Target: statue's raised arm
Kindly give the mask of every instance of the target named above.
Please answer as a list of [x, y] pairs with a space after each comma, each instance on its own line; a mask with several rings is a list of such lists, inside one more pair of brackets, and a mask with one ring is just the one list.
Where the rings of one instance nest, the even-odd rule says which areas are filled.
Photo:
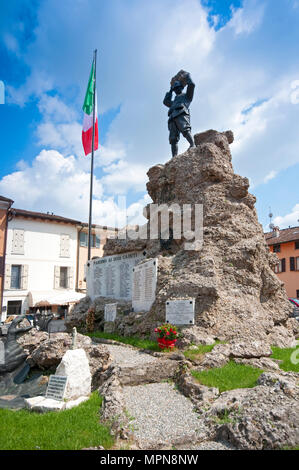
[[191, 103], [193, 99], [194, 94], [195, 84], [192, 80], [190, 74], [188, 74], [186, 79], [187, 83], [187, 87], [186, 96], [187, 98], [190, 102]]

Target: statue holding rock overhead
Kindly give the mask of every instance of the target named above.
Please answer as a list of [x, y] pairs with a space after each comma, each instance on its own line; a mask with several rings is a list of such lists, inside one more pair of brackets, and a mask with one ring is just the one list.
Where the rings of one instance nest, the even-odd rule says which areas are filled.
[[[195, 146], [191, 132], [190, 115], [189, 108], [193, 98], [195, 85], [189, 73], [181, 70], [176, 76], [172, 78], [170, 91], [166, 93], [163, 103], [166, 106], [170, 108], [168, 112], [169, 120], [168, 119], [169, 137], [169, 141], [171, 145], [172, 153], [173, 158], [178, 154], [178, 144], [181, 132], [189, 143], [191, 148]], [[174, 91], [176, 95], [173, 101], [172, 94]], [[187, 85], [186, 93], [183, 93], [183, 89]]]

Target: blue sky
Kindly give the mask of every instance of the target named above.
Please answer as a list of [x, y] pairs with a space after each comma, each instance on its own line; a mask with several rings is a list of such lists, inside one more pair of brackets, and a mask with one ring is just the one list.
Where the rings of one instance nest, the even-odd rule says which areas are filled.
[[[0, 121], [2, 150], [0, 158], [0, 194], [15, 199], [15, 207], [52, 212], [87, 221], [89, 186], [89, 158], [84, 158], [81, 142], [82, 106], [94, 48], [98, 48], [98, 98], [101, 147], [96, 156], [94, 203], [94, 222], [113, 224], [112, 214], [117, 207], [119, 195], [127, 197], [129, 221], [141, 221], [140, 211], [150, 200], [146, 194], [146, 172], [150, 166], [168, 161], [170, 154], [167, 131], [167, 110], [161, 105], [171, 77], [181, 68], [188, 70], [197, 84], [191, 111], [193, 133], [200, 132], [210, 128], [235, 131], [235, 142], [231, 147], [235, 171], [251, 180], [251, 193], [256, 194], [259, 219], [266, 229], [270, 205], [276, 222], [282, 227], [299, 224], [299, 179], [299, 67], [298, 44], [299, 0], [293, 0], [163, 0], [115, 0], [108, 2], [93, 0], [11, 0], [2, 4], [0, 22], [0, 80], [4, 81], [6, 102], [0, 105]], [[188, 145], [181, 140], [180, 151], [184, 151]]]

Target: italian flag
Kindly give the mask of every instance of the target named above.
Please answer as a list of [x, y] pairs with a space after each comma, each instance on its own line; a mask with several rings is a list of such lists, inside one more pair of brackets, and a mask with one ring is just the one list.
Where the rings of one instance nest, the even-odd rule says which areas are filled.
[[93, 62], [87, 89], [83, 106], [84, 116], [83, 123], [82, 136], [82, 140], [85, 156], [92, 152], [92, 146], [93, 124], [93, 106], [95, 103], [95, 122], [94, 145], [94, 150], [98, 150], [98, 127], [97, 104], [97, 98], [96, 93], [94, 94], [94, 62]]

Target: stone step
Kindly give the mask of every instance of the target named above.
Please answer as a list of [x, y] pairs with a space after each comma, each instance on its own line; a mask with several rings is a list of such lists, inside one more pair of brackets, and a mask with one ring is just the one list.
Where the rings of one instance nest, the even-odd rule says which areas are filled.
[[150, 362], [145, 364], [135, 365], [124, 365], [119, 367], [119, 373], [118, 377], [121, 385], [126, 386], [128, 385], [133, 386], [144, 384], [154, 383], [158, 383], [164, 380], [171, 379], [173, 378], [178, 368], [178, 362], [171, 360], [160, 360], [158, 361]]

